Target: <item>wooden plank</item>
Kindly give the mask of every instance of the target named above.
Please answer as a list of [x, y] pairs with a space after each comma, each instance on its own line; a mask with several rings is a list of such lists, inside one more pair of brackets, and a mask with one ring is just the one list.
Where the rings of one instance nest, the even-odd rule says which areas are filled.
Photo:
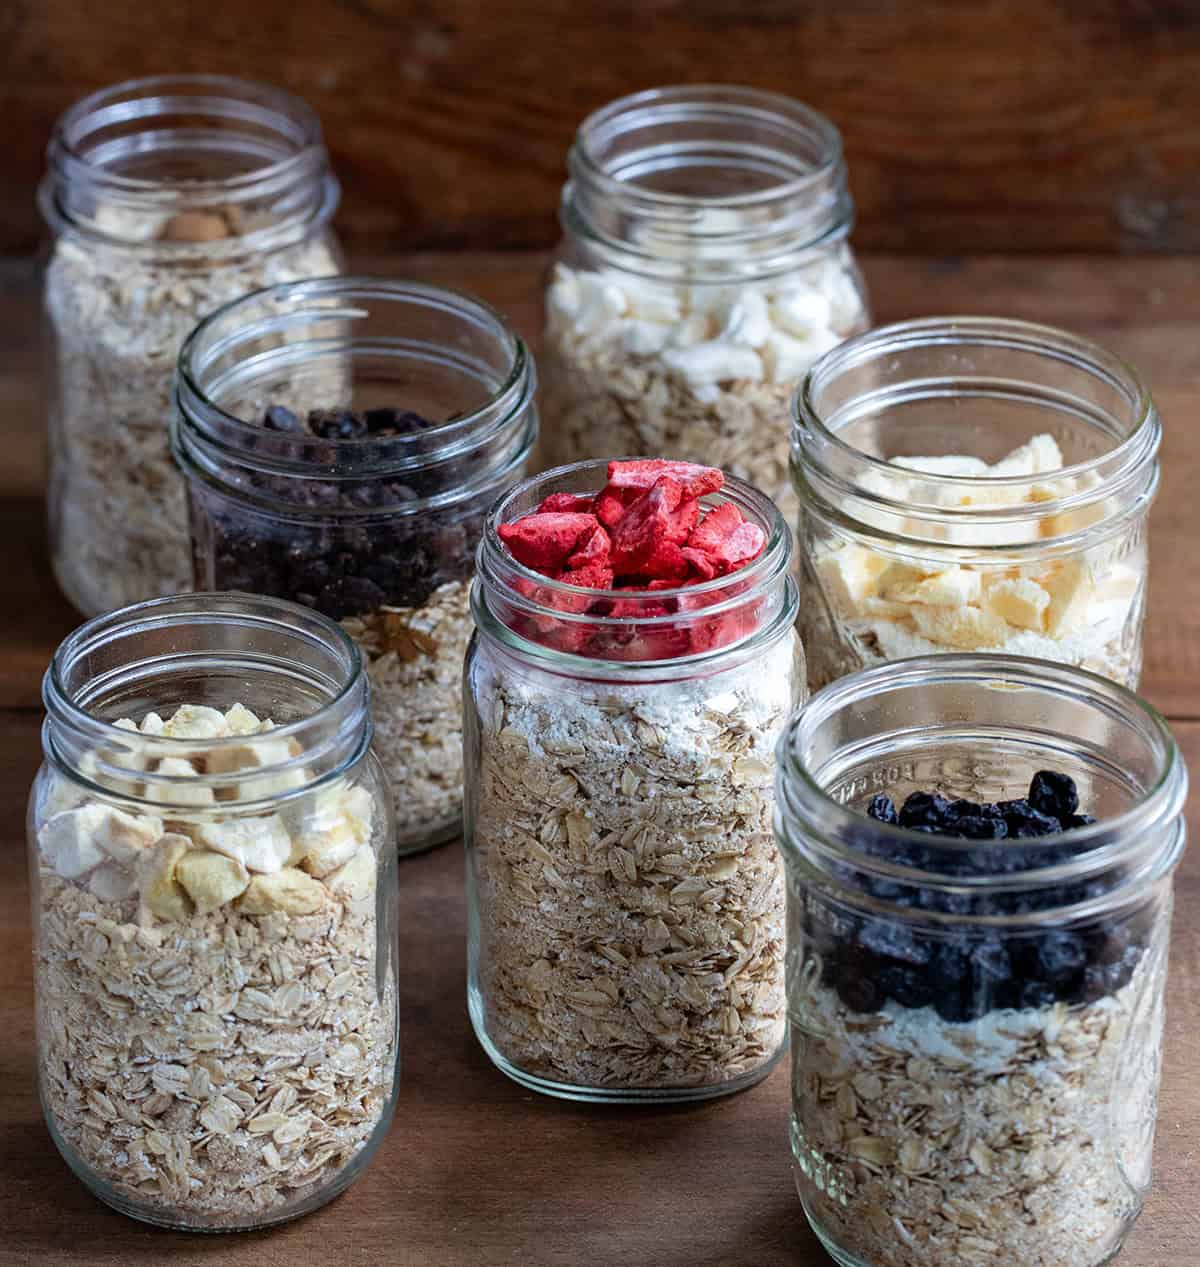
[[81, 94], [121, 79], [167, 70], [228, 72], [272, 80], [311, 99], [322, 117], [347, 192], [341, 224], [350, 240], [393, 248], [547, 246], [556, 239], [555, 210], [570, 136], [585, 113], [627, 92], [671, 82], [741, 82], [798, 96], [828, 113], [844, 130], [860, 216], [856, 239], [865, 247], [910, 251], [1197, 249], [1200, 225], [1194, 213], [1200, 141], [1200, 8], [1177, 0], [987, 0], [965, 5], [936, 0], [847, 0], [836, 5], [759, 1], [497, 0], [484, 6], [461, 0], [272, 0], [221, 7], [219, 20], [187, 0], [96, 5], [70, 0], [11, 0], [0, 11], [0, 108], [7, 123], [0, 252], [28, 249], [40, 232], [31, 196], [43, 166], [43, 147], [56, 115]]
[[[663, 1267], [823, 1267], [828, 1261], [805, 1225], [789, 1172], [786, 1129], [790, 1095], [786, 1068], [779, 1068], [762, 1086], [728, 1100], [687, 1108], [602, 1109], [553, 1102], [521, 1089], [492, 1068], [471, 1033], [465, 1003], [463, 861], [455, 845], [402, 863], [400, 900], [403, 1072], [397, 1119], [372, 1167], [343, 1198], [310, 1218], [267, 1234], [215, 1239], [158, 1233], [105, 1210], [69, 1172], [46, 1135], [36, 1094], [27, 887], [21, 806], [38, 761], [37, 718], [7, 714], [0, 727], [0, 1047], [0, 1264], [113, 1267], [135, 1262], [232, 1267], [363, 1267], [376, 1261], [399, 1267], [568, 1267], [624, 1263]], [[1190, 851], [1179, 872], [1154, 1191], [1120, 1261], [1123, 1267], [1194, 1267], [1199, 1227], [1194, 1149], [1200, 1129], [1200, 1077], [1193, 1056], [1200, 1005], [1200, 852]], [[1177, 730], [1187, 761], [1200, 770], [1200, 724], [1184, 723]], [[1192, 802], [1191, 830], [1200, 830], [1200, 805]]]

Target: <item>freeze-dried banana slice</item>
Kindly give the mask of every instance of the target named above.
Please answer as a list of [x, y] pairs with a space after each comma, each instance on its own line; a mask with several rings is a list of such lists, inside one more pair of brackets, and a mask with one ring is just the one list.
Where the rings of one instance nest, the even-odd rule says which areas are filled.
[[1007, 636], [1007, 624], [996, 615], [976, 607], [950, 608], [913, 604], [910, 609], [917, 629], [922, 635], [933, 642], [966, 650], [973, 650], [1000, 646]]
[[1015, 627], [1040, 632], [1044, 630], [1046, 612], [1050, 602], [1050, 595], [1045, 589], [1030, 579], [1018, 577], [989, 580], [985, 586], [984, 609]]
[[191, 843], [188, 837], [168, 832], [137, 859], [137, 878], [143, 912], [164, 920], [177, 922], [186, 919], [191, 911], [190, 900], [176, 876], [177, 863], [189, 852]]
[[209, 739], [224, 737], [228, 732], [224, 714], [213, 708], [207, 706], [186, 704], [180, 706], [165, 723], [162, 733], [166, 738]]
[[263, 915], [279, 912], [296, 915], [310, 914], [320, 909], [326, 898], [325, 887], [302, 870], [291, 867], [270, 874], [253, 876], [246, 890], [238, 900], [238, 909], [247, 914]]
[[179, 862], [176, 869], [177, 878], [201, 915], [207, 914], [240, 896], [250, 884], [250, 875], [246, 867], [238, 860], [213, 851], [191, 850]]
[[325, 877], [324, 883], [330, 891], [343, 895], [352, 901], [360, 901], [370, 896], [376, 887], [377, 861], [374, 852], [369, 845], [362, 845], [349, 860], [336, 870]]
[[191, 830], [197, 843], [239, 861], [252, 872], [265, 873], [277, 872], [288, 863], [293, 851], [293, 842], [278, 814], [233, 818], [218, 822], [197, 823]]
[[48, 865], [65, 878], [79, 878], [109, 857], [120, 863], [129, 864], [158, 839], [163, 833], [162, 820], [152, 816], [134, 816], [97, 801], [55, 815], [44, 824], [39, 834], [39, 845]]

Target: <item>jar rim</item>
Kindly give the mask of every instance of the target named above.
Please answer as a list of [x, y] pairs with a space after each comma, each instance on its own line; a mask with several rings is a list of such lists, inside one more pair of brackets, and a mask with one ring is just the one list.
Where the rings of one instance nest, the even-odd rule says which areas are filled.
[[[591, 112], [579, 125], [568, 161], [579, 166], [579, 174], [615, 195], [634, 191], [649, 204], [678, 208], [699, 205], [709, 208], [751, 208], [770, 201], [802, 193], [842, 163], [844, 155], [841, 133], [829, 118], [812, 107], [783, 94], [737, 85], [708, 83], [651, 88], [622, 96]], [[594, 150], [603, 133], [639, 111], [650, 117], [657, 113], [666, 118], [689, 108], [727, 113], [731, 116], [754, 117], [790, 124], [819, 138], [822, 148], [819, 160], [804, 174], [749, 193], [726, 195], [683, 195], [654, 190], [634, 181], [613, 176]]]
[[[589, 459], [539, 472], [508, 489], [497, 498], [487, 516], [477, 552], [476, 578], [472, 587], [472, 607], [477, 627], [521, 654], [567, 673], [600, 677], [642, 673], [649, 676], [673, 668], [699, 669], [734, 654], [751, 652], [774, 642], [793, 623], [799, 600], [788, 576], [793, 545], [789, 527], [774, 502], [751, 484], [726, 473], [724, 486], [714, 496], [748, 508], [770, 527], [762, 554], [738, 571], [700, 583], [647, 593], [579, 587], [544, 575], [520, 563], [505, 547], [498, 534], [498, 526], [509, 520], [514, 503], [530, 498], [533, 491], [552, 482], [579, 481], [602, 474], [597, 490], [606, 482], [609, 461], [637, 461], [624, 457], [611, 459]], [[706, 595], [740, 585], [738, 592], [719, 602], [694, 610], [695, 619], [719, 618], [742, 607], [781, 581], [788, 587], [789, 600], [781, 605], [774, 619], [739, 640], [693, 654], [655, 660], [611, 659], [571, 653], [524, 637], [496, 614], [488, 600], [488, 590], [503, 591], [505, 602], [530, 615], [551, 617], [562, 624], [604, 629], [635, 628], [651, 632], [686, 623], [679, 613], [615, 617], [577, 612], [555, 606], [553, 599], [619, 600], [660, 604], [684, 595]], [[547, 602], [536, 601], [526, 590], [549, 595]]]
[[[213, 254], [263, 243], [263, 250], [300, 224], [310, 231], [330, 220], [340, 200], [340, 187], [329, 166], [320, 119], [308, 103], [291, 92], [262, 81], [220, 74], [163, 74], [125, 80], [100, 89], [74, 102], [56, 120], [46, 149], [48, 172], [38, 189], [38, 204], [47, 223], [57, 232], [68, 231], [123, 249], [160, 252], [166, 258], [195, 254], [200, 249]], [[88, 134], [102, 123], [142, 120], [149, 126], [157, 116], [186, 107], [207, 110], [224, 121], [241, 121], [271, 128], [291, 152], [266, 158], [248, 170], [222, 177], [189, 177], [184, 181], [124, 175], [97, 161], [83, 146]], [[137, 240], [114, 234], [73, 214], [60, 195], [75, 183], [98, 190], [115, 203], [144, 212], [248, 203], [311, 185], [313, 193], [285, 221], [215, 242]], [[237, 135], [233, 127], [226, 129], [232, 146]]]
[[[926, 889], [965, 888], [982, 894], [999, 889], [1016, 891], [1033, 890], [1108, 867], [1129, 856], [1128, 840], [1152, 824], [1169, 825], [1180, 818], [1186, 798], [1188, 778], [1177, 744], [1164, 717], [1144, 699], [1122, 685], [1081, 668], [1008, 654], [944, 653], [894, 661], [849, 675], [817, 691], [794, 715], [778, 741], [778, 839], [785, 858], [798, 852], [784, 821], [790, 817], [831, 856], [869, 870], [872, 859], [845, 842], [867, 824], [878, 838], [896, 847], [936, 848], [948, 858], [992, 845], [1031, 853], [1067, 836], [1079, 848], [1071, 862], [1007, 873], [950, 877], [939, 871], [885, 865], [880, 874], [903, 874]], [[991, 842], [942, 837], [872, 820], [829, 795], [802, 757], [807, 740], [835, 714], [877, 690], [911, 686], [936, 680], [1072, 691], [1076, 697], [1137, 722], [1143, 734], [1158, 745], [1160, 760], [1156, 779], [1133, 804], [1120, 813], [1060, 835]]]
[[[97, 717], [79, 703], [65, 680], [68, 667], [115, 633], [139, 627], [161, 628], [189, 621], [208, 623], [236, 621], [262, 625], [285, 625], [300, 633], [305, 625], [313, 625], [338, 652], [344, 668], [344, 680], [318, 708], [303, 717], [274, 726], [269, 733], [275, 740], [295, 737], [346, 706], [354, 693], [364, 691], [365, 667], [357, 644], [340, 625], [315, 611], [285, 599], [235, 592], [200, 592], [151, 599], [96, 616], [75, 628], [57, 647], [43, 676], [42, 695], [49, 722], [61, 721], [96, 743], [128, 741], [130, 731]], [[179, 745], [179, 750], [207, 752], [230, 744], [230, 738], [205, 739], [153, 736], [155, 744]]]
[[[195, 464], [188, 444], [201, 444], [224, 463], [253, 467], [267, 474], [338, 484], [388, 477], [471, 454], [529, 412], [536, 388], [536, 370], [527, 346], [506, 316], [489, 304], [465, 291], [413, 281], [358, 275], [337, 275], [276, 284], [239, 296], [206, 315], [187, 336], [178, 354], [172, 438], [177, 458], [189, 471], [198, 470], [208, 479], [212, 472]], [[495, 334], [502, 343], [508, 362], [507, 372], [483, 403], [445, 423], [413, 434], [380, 439], [320, 439], [304, 436], [305, 445], [319, 444], [334, 455], [330, 464], [279, 457], [266, 458], [252, 449], [264, 433], [261, 427], [225, 409], [211, 397], [203, 379], [203, 355], [213, 358], [287, 320], [302, 318], [317, 321], [363, 319], [367, 314], [360, 305], [373, 300], [433, 307], [471, 320]], [[479, 491], [469, 482], [427, 497], [401, 502], [392, 507], [342, 508], [335, 513], [346, 518], [371, 518], [380, 514], [417, 513], [466, 499]], [[205, 348], [205, 341], [241, 310], [251, 312], [268, 304], [283, 306], [294, 300], [297, 310], [257, 318]], [[519, 468], [534, 440], [531, 433], [504, 470]], [[220, 488], [243, 501], [254, 501], [241, 486], [217, 479]], [[337, 308], [305, 307], [324, 298], [345, 299], [348, 305]], [[313, 517], [304, 507], [287, 505], [297, 520]], [[289, 351], [303, 346], [303, 340], [290, 340]], [[352, 348], [356, 337], [351, 333], [342, 342]], [[316, 517], [327, 518], [331, 512], [324, 508]]]
[[[811, 468], [841, 491], [890, 513], [941, 524], [1027, 523], [1030, 518], [1050, 519], [1083, 504], [1111, 496], [1114, 490], [1142, 477], [1158, 451], [1161, 428], [1151, 395], [1134, 366], [1094, 341], [1054, 326], [1007, 318], [949, 315], [913, 319], [878, 327], [840, 343], [815, 362], [792, 394], [792, 455], [798, 469]], [[872, 455], [848, 441], [830, 425], [817, 404], [818, 394], [841, 374], [883, 356], [936, 345], [985, 347], [1033, 354], [1070, 364], [1117, 389], [1130, 404], [1128, 431], [1118, 443], [1097, 457], [1036, 475], [972, 476], [913, 471]], [[900, 471], [929, 488], [954, 494], [981, 487], [1017, 490], [1050, 481], [1100, 479], [1092, 490], [1021, 505], [962, 505], [894, 499], [875, 489], [866, 489], [835, 471], [820, 449], [829, 450], [861, 472], [887, 477]], [[932, 399], [947, 392], [934, 392], [931, 383], [916, 379], [909, 399]], [[1009, 552], [1020, 545], [1000, 542], [971, 548], [984, 553]], [[905, 539], [880, 529], [880, 536]], [[945, 375], [952, 388], [955, 376]]]

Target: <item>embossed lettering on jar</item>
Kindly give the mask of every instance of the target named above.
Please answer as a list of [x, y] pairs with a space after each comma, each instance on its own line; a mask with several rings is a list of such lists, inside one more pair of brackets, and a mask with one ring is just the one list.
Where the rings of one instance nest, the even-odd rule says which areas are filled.
[[781, 515], [761, 493], [734, 479], [701, 500], [706, 510], [727, 501], [755, 528], [757, 556], [738, 571], [684, 589], [650, 581], [650, 590], [603, 591], [556, 581], [521, 565], [506, 548], [497, 529], [530, 513], [552, 494], [567, 504], [595, 495], [607, 481], [605, 463], [582, 463], [537, 477], [505, 496], [489, 517], [472, 598], [477, 630], [466, 663], [466, 831], [468, 851], [469, 1003], [476, 1034], [493, 1062], [510, 1077], [543, 1093], [586, 1100], [647, 1101], [701, 1098], [736, 1091], [763, 1078], [781, 1052], [783, 1040], [783, 876], [771, 833], [773, 744], [803, 686], [803, 657], [794, 631], [795, 585], [789, 574], [790, 534]]
[[45, 679], [44, 763], [32, 789], [29, 812], [40, 1091], [51, 1135], [70, 1167], [96, 1196], [131, 1217], [167, 1227], [220, 1231], [260, 1227], [302, 1215], [331, 1200], [365, 1169], [391, 1122], [398, 1083], [394, 834], [386, 782], [371, 750], [365, 674], [353, 643], [331, 622], [292, 604], [243, 596], [195, 595], [139, 605], [87, 623], [60, 646]]
[[[780, 743], [777, 833], [789, 883], [788, 982], [792, 1053], [792, 1145], [796, 1180], [808, 1220], [841, 1267], [941, 1267], [1008, 1261], [1026, 1267], [1098, 1267], [1120, 1249], [1149, 1187], [1160, 1070], [1173, 874], [1185, 844], [1186, 773], [1164, 720], [1126, 689], [1077, 669], [1013, 657], [961, 655], [916, 658], [849, 676], [815, 695]], [[1030, 797], [1060, 793], [1059, 831], [1026, 840], [1019, 833], [1036, 828]], [[1007, 812], [1015, 838], [975, 817], [962, 820], [970, 840], [939, 834], [938, 824], [976, 809]], [[898, 825], [874, 819], [916, 792], [941, 794], [929, 824], [911, 804]]]
[[1159, 481], [1160, 420], [1148, 392], [1130, 367], [1100, 346], [1063, 331], [1021, 322], [982, 318], [934, 318], [884, 327], [844, 344], [815, 365], [794, 399], [793, 472], [800, 503], [801, 621], [813, 690], [863, 666], [938, 651], [1006, 652], [1080, 666], [1135, 687], [1141, 670], [1148, 559], [1147, 518]]
[[814, 359], [869, 322], [863, 284], [847, 240], [853, 217], [839, 135], [827, 118], [788, 98], [743, 88], [710, 86], [661, 88], [620, 99], [586, 118], [568, 156], [570, 175], [560, 207], [564, 236], [546, 293], [542, 451], [546, 466], [622, 454], [672, 457], [718, 466], [762, 489], [791, 516], [795, 506], [788, 478], [788, 397]]
[[328, 225], [339, 200], [317, 118], [303, 102], [267, 85], [216, 76], [176, 75], [129, 81], [84, 98], [59, 120], [48, 148], [48, 174], [40, 190], [41, 209], [56, 238], [45, 279], [45, 307], [55, 355], [49, 391], [49, 531], [53, 564], [61, 589], [82, 613], [92, 615], [191, 587], [184, 485], [169, 452], [170, 395], [177, 354], [185, 337], [205, 313], [260, 286], [340, 272], [341, 255]]
[[468, 587], [485, 512], [498, 493], [519, 479], [537, 431], [533, 366], [525, 346], [499, 314], [469, 296], [423, 285], [347, 277], [275, 288], [245, 298], [210, 316], [189, 339], [181, 355], [175, 445], [189, 488], [196, 583], [199, 588], [240, 590], [288, 597], [337, 620], [358, 644], [367, 662], [377, 749], [393, 787], [400, 851], [408, 852], [450, 839], [460, 833], [462, 800], [461, 673], [471, 628]]

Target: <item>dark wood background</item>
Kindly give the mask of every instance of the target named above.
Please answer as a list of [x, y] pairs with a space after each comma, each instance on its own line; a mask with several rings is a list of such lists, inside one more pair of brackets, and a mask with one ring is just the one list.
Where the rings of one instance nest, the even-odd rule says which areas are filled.
[[625, 92], [670, 82], [739, 81], [795, 95], [827, 112], [844, 131], [860, 215], [855, 240], [862, 247], [919, 253], [1156, 250], [1192, 251], [1200, 247], [1200, 1], [1182, 0], [0, 0], [0, 254], [27, 252], [41, 233], [32, 198], [54, 116], [82, 93], [126, 77], [173, 70], [230, 72], [272, 80], [305, 95], [320, 111], [346, 191], [339, 227], [352, 245], [388, 249], [545, 246], [556, 238], [555, 211], [568, 141], [584, 113]]

